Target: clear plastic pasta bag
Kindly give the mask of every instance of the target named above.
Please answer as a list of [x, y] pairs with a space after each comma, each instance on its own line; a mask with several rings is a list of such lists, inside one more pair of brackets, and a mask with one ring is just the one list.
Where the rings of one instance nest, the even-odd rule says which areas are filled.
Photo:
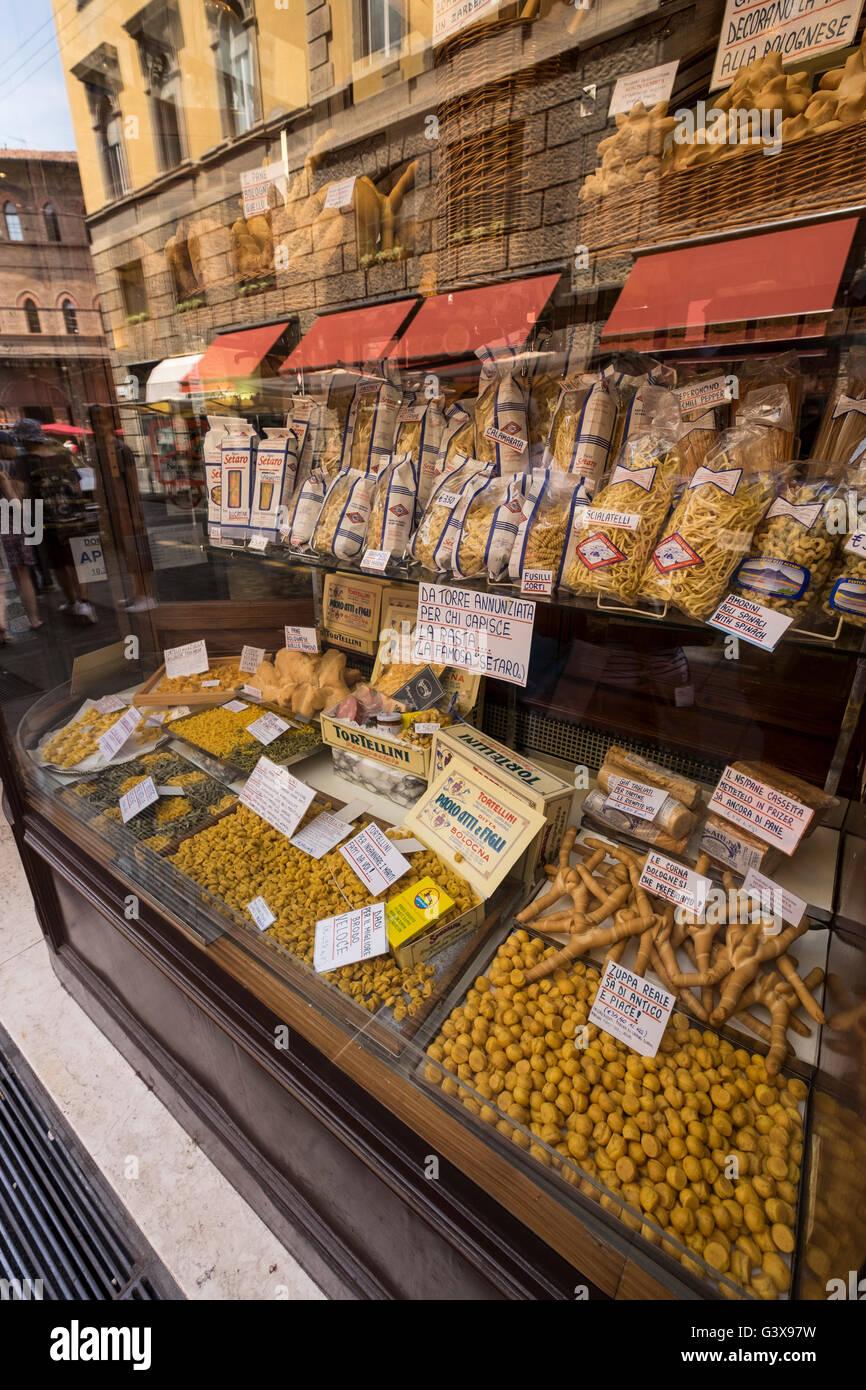
[[506, 568], [523, 511], [523, 498], [526, 475], [521, 474], [508, 477], [491, 475], [472, 496], [462, 515], [459, 535], [452, 552], [452, 571], [458, 579], [469, 579], [484, 574], [494, 582], [499, 580]]
[[618, 408], [616, 395], [604, 376], [583, 376], [575, 384], [563, 384], [554, 412], [543, 460], [543, 467], [560, 469], [583, 479], [585, 490], [590, 497], [596, 492], [606, 471], [616, 429]]
[[360, 553], [364, 545], [375, 481], [375, 474], [349, 468], [341, 470], [329, 487], [312, 538], [312, 548], [321, 555], [341, 559], [353, 559]]
[[459, 520], [466, 486], [478, 477], [482, 483], [489, 474], [475, 458], [463, 457], [453, 471], [439, 479], [434, 488], [410, 547], [411, 557], [425, 569], [435, 573], [450, 569], [452, 550], [459, 532], [453, 522]]
[[510, 580], [518, 584], [526, 570], [551, 571], [554, 581], [558, 575], [566, 542], [573, 524], [576, 510], [589, 501], [580, 476], [552, 469], [534, 471], [523, 507], [523, 513], [509, 561], [508, 571]]
[[417, 489], [417, 466], [409, 453], [393, 455], [376, 476], [366, 538], [366, 548], [386, 551], [394, 558], [402, 557], [408, 544], [414, 520]]

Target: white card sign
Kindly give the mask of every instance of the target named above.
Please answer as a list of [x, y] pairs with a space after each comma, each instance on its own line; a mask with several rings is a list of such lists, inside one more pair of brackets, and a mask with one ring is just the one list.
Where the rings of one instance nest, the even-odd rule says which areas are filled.
[[645, 1057], [655, 1057], [673, 1010], [675, 997], [645, 978], [612, 961], [608, 961], [589, 1015], [589, 1022], [622, 1041], [634, 1051]]
[[386, 550], [369, 549], [365, 553], [361, 561], [360, 568], [366, 571], [376, 573], [382, 573], [386, 569], [391, 557], [390, 552]]
[[294, 835], [290, 843], [315, 859], [319, 859], [329, 852], [351, 832], [351, 825], [344, 820], [327, 812], [322, 812]]
[[351, 176], [341, 180], [331, 182], [328, 187], [323, 207], [329, 208], [340, 209], [351, 206], [356, 176]]
[[254, 737], [265, 746], [267, 746], [289, 729], [289, 724], [271, 712], [266, 711], [261, 717], [246, 726], [246, 731]]
[[385, 904], [379, 903], [318, 921], [315, 928], [314, 969], [320, 974], [388, 952]]
[[536, 604], [532, 601], [474, 590], [420, 582], [413, 659], [427, 664], [453, 666], [522, 686], [527, 683]]
[[640, 102], [649, 110], [659, 102], [667, 101], [671, 94], [678, 66], [678, 59], [664, 65], [628, 74], [618, 78], [614, 86], [608, 113], [609, 118], [616, 115], [630, 112], [634, 105]]
[[166, 676], [170, 679], [195, 674], [200, 674], [208, 670], [209, 664], [205, 640], [201, 640], [176, 647], [163, 650]]
[[127, 707], [127, 703], [116, 695], [108, 695], [101, 698], [96, 702], [95, 707], [98, 713], [105, 714], [125, 710]]
[[788, 855], [792, 855], [813, 817], [813, 810], [776, 789], [728, 765], [722, 774], [709, 802], [709, 808], [737, 825], [750, 830], [766, 843], [778, 846]]
[[691, 912], [700, 917], [704, 910], [708, 893], [711, 886], [711, 880], [675, 860], [650, 849], [638, 883], [652, 895], [661, 897]]
[[374, 894], [382, 893], [392, 886], [410, 867], [409, 861], [402, 855], [396, 846], [376, 824], [370, 824], [339, 850], [354, 872], [368, 890]]
[[263, 755], [259, 760], [240, 794], [240, 802], [245, 805], [289, 839], [294, 834], [299, 822], [313, 799], [315, 792], [297, 779], [286, 769], [279, 766]]
[[147, 806], [158, 800], [158, 791], [151, 778], [147, 777], [143, 779], [118, 799], [122, 822], [125, 824]]
[[768, 651], [773, 651], [781, 637], [791, 624], [792, 618], [738, 595], [728, 594], [708, 620], [708, 625], [724, 633], [732, 634], [751, 644]]
[[246, 906], [260, 932], [266, 930], [276, 919], [262, 896], [260, 894]]
[[606, 806], [642, 820], [653, 821], [667, 798], [668, 792], [626, 777], [611, 777], [609, 790], [605, 802]]
[[742, 0], [726, 0], [710, 90], [728, 87], [743, 68], [774, 50], [781, 53], [784, 66], [803, 66], [805, 60], [854, 43], [864, 0], [790, 0], [781, 4], [747, 4]]
[[553, 571], [538, 569], [525, 569], [521, 576], [521, 593], [531, 595], [548, 595], [552, 594], [553, 578]]
[[318, 630], [314, 628], [286, 625], [284, 629], [285, 635], [285, 647], [291, 650], [296, 650], [312, 654], [319, 654], [319, 643]]
[[248, 547], [251, 551], [258, 552], [265, 552], [268, 544], [268, 537], [262, 533], [256, 533], [250, 537]]
[[774, 925], [764, 929], [766, 935], [776, 935], [780, 933], [783, 922], [796, 927], [806, 913], [807, 902], [751, 867], [744, 878], [742, 891], [759, 902], [763, 914], [774, 919]]
[[253, 674], [265, 658], [265, 650], [244, 644], [242, 651], [239, 666], [240, 671], [247, 674]]
[[141, 716], [138, 708], [130, 707], [98, 740], [99, 749], [106, 761], [110, 761], [120, 750], [134, 731]]
[[229, 711], [238, 713], [248, 708], [248, 704], [236, 699], [228, 702], [222, 707]]

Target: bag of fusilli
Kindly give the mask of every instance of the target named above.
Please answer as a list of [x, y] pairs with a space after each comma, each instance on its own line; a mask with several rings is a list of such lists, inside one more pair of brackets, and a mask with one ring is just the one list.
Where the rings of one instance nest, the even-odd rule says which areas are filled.
[[515, 539], [523, 508], [523, 494], [526, 478], [523, 474], [504, 477], [491, 474], [479, 489], [473, 493], [461, 516], [460, 533], [452, 551], [452, 568], [456, 578], [469, 579], [485, 574], [492, 581], [497, 582], [505, 571]]
[[511, 581], [518, 584], [526, 570], [550, 570], [554, 583], [559, 573], [563, 553], [577, 511], [589, 503], [582, 477], [553, 469], [535, 470], [531, 476], [514, 544], [509, 558], [508, 575]]

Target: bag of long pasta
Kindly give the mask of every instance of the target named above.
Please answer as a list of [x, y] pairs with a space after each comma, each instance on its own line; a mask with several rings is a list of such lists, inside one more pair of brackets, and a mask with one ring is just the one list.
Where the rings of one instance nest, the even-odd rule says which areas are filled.
[[354, 558], [363, 550], [375, 482], [375, 474], [344, 467], [329, 486], [313, 533], [311, 548], [321, 555], [345, 560]]
[[434, 487], [441, 477], [454, 471], [466, 457], [471, 457], [475, 436], [474, 413], [474, 402], [462, 400], [447, 407], [444, 412], [444, 423], [439, 446], [438, 456], [431, 470], [423, 466], [419, 475], [419, 484], [417, 513], [419, 518], [430, 499]]
[[801, 619], [815, 604], [823, 592], [839, 548], [840, 537], [830, 529], [833, 502], [837, 499], [844, 504], [845, 492], [842, 468], [821, 462], [811, 462], [802, 477], [795, 480], [784, 479], [754, 533], [748, 557], [740, 563], [733, 577], [731, 590], [766, 607], [772, 608], [795, 620]]
[[840, 533], [840, 548], [837, 565], [831, 574], [830, 589], [824, 606], [828, 614], [834, 618], [843, 617], [846, 622], [859, 627], [866, 627], [866, 473], [852, 470], [849, 476], [851, 480], [846, 499], [847, 507], [837, 515], [836, 526]]
[[410, 547], [410, 556], [432, 573], [450, 569], [452, 551], [459, 532], [458, 525], [464, 503], [468, 504], [469, 494], [464, 495], [467, 485], [479, 478], [482, 483], [492, 470], [485, 471], [484, 466], [476, 459], [463, 456], [451, 473], [442, 476], [436, 483]]
[[377, 378], [362, 378], [357, 384], [346, 422], [341, 463], [342, 468], [350, 467], [365, 472], [376, 472], [388, 456], [393, 453], [398, 411], [401, 401], [401, 391], [388, 380]]
[[746, 423], [766, 396], [767, 390], [783, 388], [787, 395], [788, 411], [781, 416], [773, 436], [772, 452], [776, 461], [793, 460], [796, 456], [796, 444], [803, 390], [803, 380], [796, 352], [792, 351], [767, 358], [751, 359], [740, 368], [738, 379], [738, 398], [731, 406], [733, 427]]
[[536, 354], [532, 362], [532, 370], [529, 375], [528, 420], [530, 454], [529, 459], [531, 467], [542, 466], [544, 451], [563, 384], [562, 373], [564, 358], [562, 354], [549, 352]]
[[446, 423], [444, 408], [444, 396], [426, 397], [423, 384], [419, 384], [418, 388], [407, 395], [398, 412], [394, 454], [411, 454], [420, 490], [424, 493], [423, 500], [419, 499], [418, 505], [422, 507], [426, 504], [437, 469], [441, 443]]
[[459, 535], [452, 551], [452, 571], [458, 579], [469, 579], [484, 574], [492, 581], [498, 581], [506, 569], [523, 510], [523, 492], [527, 475], [521, 474], [504, 477], [491, 474], [471, 496], [461, 518]]
[[617, 398], [603, 376], [582, 376], [576, 383], [564, 383], [556, 406], [544, 455], [543, 467], [556, 468], [577, 475], [582, 481], [589, 497], [595, 493], [607, 468], [617, 421]]
[[748, 422], [723, 433], [703, 464], [689, 480], [653, 552], [639, 590], [643, 597], [674, 603], [686, 615], [702, 621], [709, 617], [727, 590], [734, 570], [747, 553], [757, 526], [788, 469], [774, 458], [779, 436], [790, 416], [787, 394], [783, 386], [769, 387], [753, 401], [746, 418]]
[[618, 402], [619, 408], [611, 455], [618, 458], [622, 448], [629, 440], [647, 432], [676, 384], [676, 370], [654, 359], [628, 355], [607, 367], [602, 374]]
[[484, 463], [496, 464], [501, 473], [524, 472], [528, 445], [527, 408], [526, 395], [520, 376], [520, 354], [511, 348], [480, 348], [476, 354], [483, 360], [475, 409], [475, 457]]
[[574, 521], [576, 509], [586, 506], [589, 500], [580, 476], [553, 469], [533, 471], [508, 566], [509, 579], [518, 584], [526, 570], [550, 570], [554, 581], [559, 573], [563, 552]]
[[866, 348], [851, 348], [845, 385], [830, 398], [813, 450], [815, 457], [852, 467], [860, 467], [866, 464]]
[[290, 506], [290, 519], [288, 534], [290, 546], [296, 549], [304, 549], [308, 547], [321, 511], [328, 484], [324, 472], [318, 468], [313, 468], [303, 483], [296, 487]]
[[668, 512], [682, 466], [677, 444], [680, 423], [677, 402], [671, 397], [651, 430], [626, 443], [607, 485], [594, 497], [592, 506], [576, 513], [561, 567], [560, 585], [576, 593], [595, 595], [606, 593], [626, 603], [636, 598], [644, 571]]
[[366, 536], [365, 548], [386, 551], [394, 558], [402, 557], [408, 544], [414, 520], [417, 490], [417, 467], [410, 453], [392, 455], [376, 476]]

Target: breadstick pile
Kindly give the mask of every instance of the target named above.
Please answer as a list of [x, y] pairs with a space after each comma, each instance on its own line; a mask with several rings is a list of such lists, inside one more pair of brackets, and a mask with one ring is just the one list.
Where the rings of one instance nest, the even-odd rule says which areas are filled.
[[[535, 923], [539, 929], [570, 935], [563, 949], [548, 954], [526, 974], [530, 985], [591, 951], [604, 950], [607, 959], [620, 960], [630, 938], [638, 939], [634, 971], [641, 976], [651, 964], [665, 989], [676, 996], [685, 1010], [714, 1028], [738, 1015], [768, 1045], [767, 1074], [776, 1075], [792, 1049], [786, 1037], [789, 1028], [806, 1037], [811, 1031], [795, 1012], [801, 1005], [819, 1025], [826, 1020], [812, 993], [823, 980], [823, 970], [815, 969], [803, 980], [789, 949], [807, 930], [806, 919], [774, 935], [766, 934], [773, 921], [753, 916], [732, 875], [725, 873], [726, 905], [713, 912], [718, 921], [708, 922], [660, 898], [651, 897], [639, 882], [646, 857], [630, 849], [590, 837], [577, 844], [575, 827], [570, 827], [564, 836], [557, 864], [546, 868], [552, 887], [516, 916], [520, 924]], [[682, 947], [694, 965], [693, 971], [683, 971], [675, 953]], [[701, 854], [696, 867], [698, 875], [706, 875], [710, 860]], [[551, 910], [564, 896], [572, 899], [570, 909]], [[769, 1025], [751, 1011], [761, 1007], [769, 1014]]]

